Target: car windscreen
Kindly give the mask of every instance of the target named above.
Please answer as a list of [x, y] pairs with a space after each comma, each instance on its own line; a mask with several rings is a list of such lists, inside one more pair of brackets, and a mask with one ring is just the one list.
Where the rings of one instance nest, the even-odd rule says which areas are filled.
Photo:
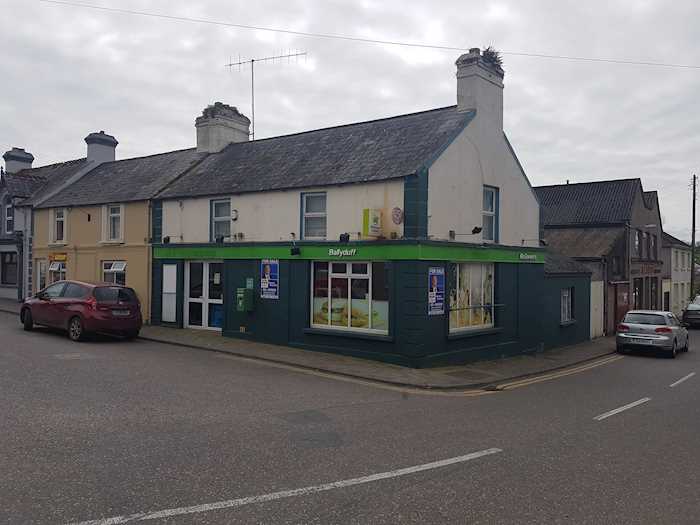
[[689, 310], [696, 310], [694, 311], [700, 310], [700, 304], [693, 303], [689, 303], [691, 304], [688, 304], [686, 309]]
[[135, 303], [137, 300], [135, 293], [131, 288], [111, 287], [98, 287], [94, 289], [94, 296], [97, 302], [108, 302]]
[[625, 324], [626, 323], [648, 325], [666, 325], [666, 320], [663, 315], [643, 313], [627, 313], [624, 319]]

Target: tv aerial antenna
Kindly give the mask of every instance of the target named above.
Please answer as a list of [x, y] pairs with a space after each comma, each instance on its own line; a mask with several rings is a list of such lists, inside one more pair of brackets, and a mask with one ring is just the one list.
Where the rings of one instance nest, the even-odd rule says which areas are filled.
[[232, 57], [226, 67], [232, 68], [238, 66], [240, 71], [242, 66], [250, 64], [251, 82], [251, 140], [255, 140], [255, 76], [254, 74], [255, 64], [261, 62], [269, 62], [282, 61], [286, 58], [288, 62], [293, 58], [307, 55], [306, 51], [302, 52], [290, 52], [286, 54], [241, 60], [239, 55], [238, 61], [234, 62]]

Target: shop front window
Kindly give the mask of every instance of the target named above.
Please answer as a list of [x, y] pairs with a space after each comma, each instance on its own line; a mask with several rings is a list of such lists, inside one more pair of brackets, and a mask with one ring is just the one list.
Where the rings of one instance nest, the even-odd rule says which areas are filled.
[[490, 263], [459, 263], [452, 265], [451, 275], [453, 280], [450, 292], [450, 303], [449, 326], [450, 332], [456, 332], [468, 330], [490, 328], [494, 326], [494, 265]]
[[386, 263], [382, 262], [314, 262], [312, 268], [313, 272], [312, 285], [312, 325], [317, 327], [374, 332], [387, 334], [389, 325], [389, 295]]

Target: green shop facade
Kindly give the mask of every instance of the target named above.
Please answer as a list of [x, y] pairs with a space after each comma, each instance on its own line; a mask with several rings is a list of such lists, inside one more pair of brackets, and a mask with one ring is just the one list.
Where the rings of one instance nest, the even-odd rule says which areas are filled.
[[590, 275], [560, 273], [555, 276], [546, 274], [544, 249], [423, 240], [396, 240], [392, 241], [235, 243], [229, 244], [159, 244], [153, 246], [152, 324], [219, 330], [224, 336], [367, 358], [413, 367], [441, 366], [527, 353], [588, 340], [590, 331]]

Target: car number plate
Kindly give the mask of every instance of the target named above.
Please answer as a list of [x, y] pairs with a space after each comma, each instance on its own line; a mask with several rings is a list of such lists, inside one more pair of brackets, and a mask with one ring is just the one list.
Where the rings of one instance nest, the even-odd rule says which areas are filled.
[[112, 314], [116, 317], [124, 317], [129, 316], [130, 312], [129, 310], [112, 310]]
[[632, 344], [645, 345], [654, 345], [653, 340], [648, 339], [636, 338], [632, 340]]

